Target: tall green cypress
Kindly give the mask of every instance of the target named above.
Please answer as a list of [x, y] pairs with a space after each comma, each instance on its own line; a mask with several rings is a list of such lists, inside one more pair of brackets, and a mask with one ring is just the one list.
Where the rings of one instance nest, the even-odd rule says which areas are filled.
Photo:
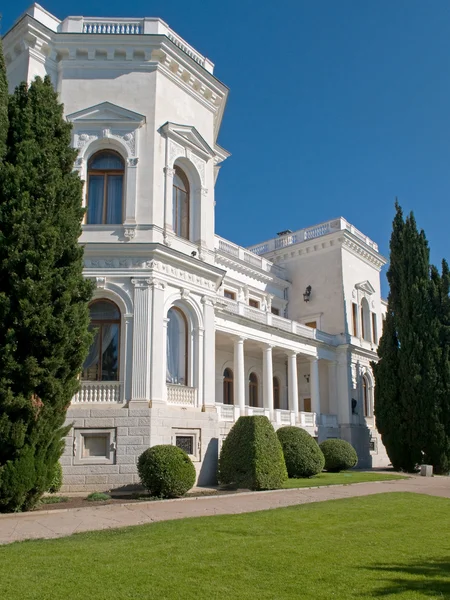
[[436, 472], [444, 472], [447, 466], [449, 432], [445, 425], [444, 411], [448, 398], [448, 382], [449, 354], [443, 345], [445, 335], [444, 319], [450, 323], [448, 268], [441, 277], [436, 269], [430, 268], [428, 244], [424, 232], [419, 232], [413, 214], [404, 219], [400, 206], [396, 202], [396, 215], [394, 219], [390, 248], [390, 265], [387, 276], [390, 288], [385, 326], [378, 350], [379, 362], [373, 365], [376, 383], [375, 392], [375, 408], [376, 424], [394, 467], [412, 472], [419, 463], [427, 461], [434, 465]]
[[29, 87], [23, 82], [9, 99], [9, 126], [4, 161], [0, 169], [1, 184], [0, 189], [0, 511], [14, 511], [30, 508], [48, 487], [56, 463], [62, 453], [66, 409], [78, 387], [79, 374], [90, 343], [88, 304], [92, 291], [91, 283], [82, 278], [82, 261], [83, 251], [77, 242], [81, 232], [82, 206], [82, 182], [73, 170], [76, 151], [71, 148], [71, 127], [63, 118], [63, 109], [49, 79], [37, 78]]
[[1, 39], [0, 40], [0, 162], [1, 162], [6, 152], [6, 142], [8, 127], [8, 88], [5, 63]]

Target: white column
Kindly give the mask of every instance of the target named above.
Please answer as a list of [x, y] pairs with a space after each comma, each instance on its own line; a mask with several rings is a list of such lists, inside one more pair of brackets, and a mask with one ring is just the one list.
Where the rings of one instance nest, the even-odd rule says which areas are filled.
[[288, 355], [288, 392], [289, 410], [294, 414], [296, 423], [298, 420], [298, 387], [297, 364], [297, 352], [290, 352]]
[[150, 280], [146, 279], [132, 279], [131, 281], [134, 286], [134, 309], [133, 342], [132, 377], [131, 394], [131, 402], [148, 402], [150, 398], [150, 325], [151, 321], [150, 316]]
[[151, 330], [150, 374], [150, 396], [152, 403], [160, 403], [166, 400], [166, 343], [167, 321], [164, 312], [164, 295], [165, 283], [154, 279], [150, 280], [152, 291], [152, 307]]
[[330, 414], [336, 414], [336, 416], [338, 412], [337, 391], [337, 365], [336, 361], [328, 361], [327, 365], [328, 367], [328, 383], [329, 405], [329, 410]]
[[125, 218], [124, 225], [136, 225], [136, 211], [137, 189], [137, 170], [138, 158], [129, 158], [127, 161], [126, 184], [125, 205]]
[[338, 354], [337, 371], [337, 396], [338, 418], [339, 424], [349, 424], [352, 420], [351, 406], [353, 397], [357, 399], [356, 391], [353, 390], [351, 371], [350, 356], [343, 352]]
[[274, 406], [273, 391], [273, 374], [272, 351], [272, 346], [268, 345], [263, 348], [263, 404], [265, 409], [269, 411], [269, 418], [273, 419]]
[[319, 372], [319, 363], [318, 359], [314, 359], [310, 361], [310, 382], [311, 404], [311, 408], [312, 412], [317, 414], [319, 419], [320, 411], [320, 395]]
[[245, 338], [237, 338], [234, 342], [234, 399], [235, 405], [239, 406], [240, 414], [241, 416], [245, 415], [245, 378], [244, 355], [244, 342]]
[[202, 298], [203, 308], [204, 324], [203, 347], [203, 404], [204, 410], [214, 410], [216, 400], [215, 391], [215, 316], [214, 303], [215, 299], [207, 297]]
[[173, 178], [175, 174], [175, 169], [166, 166], [164, 169], [165, 179], [165, 186], [164, 209], [164, 237], [166, 237], [166, 232], [173, 232]]

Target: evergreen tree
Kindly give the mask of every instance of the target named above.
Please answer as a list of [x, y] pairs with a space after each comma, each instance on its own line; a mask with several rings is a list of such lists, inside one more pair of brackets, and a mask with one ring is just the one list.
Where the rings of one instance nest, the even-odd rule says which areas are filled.
[[82, 204], [82, 182], [72, 168], [77, 152], [70, 147], [71, 127], [63, 118], [63, 109], [49, 79], [37, 78], [29, 87], [23, 82], [9, 99], [8, 110], [9, 123], [4, 160], [0, 167], [0, 511], [28, 510], [49, 486], [57, 462], [62, 452], [66, 409], [78, 387], [80, 370], [90, 344], [88, 304], [92, 291], [91, 283], [82, 278], [82, 249], [78, 244], [83, 213]]
[[373, 365], [376, 380], [375, 395], [375, 408], [376, 424], [394, 468], [411, 471], [424, 460], [433, 464], [436, 472], [444, 472], [448, 465], [450, 432], [445, 424], [445, 409], [448, 405], [448, 383], [449, 353], [442, 341], [446, 338], [445, 318], [450, 323], [448, 270], [443, 269], [442, 277], [429, 263], [429, 248], [423, 231], [419, 232], [412, 214], [405, 219], [397, 202], [390, 247], [390, 265], [387, 276], [390, 287], [385, 325], [378, 351], [380, 361]]
[[6, 70], [1, 39], [0, 40], [0, 162], [1, 162], [6, 152], [6, 142], [8, 126], [8, 90]]

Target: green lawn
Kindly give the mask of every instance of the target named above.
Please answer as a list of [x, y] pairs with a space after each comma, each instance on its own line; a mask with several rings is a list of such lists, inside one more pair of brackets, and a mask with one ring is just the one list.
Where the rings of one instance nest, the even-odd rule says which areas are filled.
[[366, 482], [391, 480], [402, 479], [406, 479], [407, 477], [393, 473], [389, 473], [349, 471], [345, 471], [338, 473], [328, 473], [324, 472], [314, 477], [303, 479], [289, 479], [287, 483], [283, 486], [286, 488], [292, 488], [311, 487], [329, 485], [348, 484]]
[[248, 514], [199, 518], [165, 522], [131, 528], [82, 534], [57, 540], [23, 542], [0, 547], [0, 598], [7, 600], [85, 600], [216, 600], [272, 600], [305, 598], [309, 600], [352, 599], [385, 597], [403, 599], [450, 598], [450, 500], [411, 493], [393, 493], [319, 503]]

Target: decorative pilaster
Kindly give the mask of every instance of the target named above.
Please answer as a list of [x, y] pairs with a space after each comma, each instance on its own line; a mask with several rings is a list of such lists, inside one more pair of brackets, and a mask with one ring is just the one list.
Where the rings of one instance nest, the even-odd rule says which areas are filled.
[[329, 410], [331, 414], [337, 414], [338, 410], [337, 391], [337, 365], [336, 361], [328, 361], [328, 383], [329, 405]]
[[290, 352], [288, 355], [288, 394], [289, 410], [294, 414], [296, 423], [298, 420], [298, 387], [297, 364], [297, 352]]
[[215, 372], [215, 313], [214, 308], [215, 302], [215, 298], [202, 296], [204, 328], [203, 343], [203, 380], [199, 381], [203, 389], [203, 404], [204, 410], [213, 410], [215, 405], [215, 382], [211, 374]]
[[269, 345], [263, 348], [263, 400], [264, 408], [269, 411], [270, 419], [273, 419], [274, 404], [273, 391], [273, 374], [272, 351], [272, 347], [273, 346]]
[[164, 242], [169, 241], [167, 245], [171, 245], [169, 239], [167, 237], [167, 232], [173, 232], [173, 180], [176, 170], [167, 166], [164, 168], [165, 186], [164, 216]]
[[164, 305], [165, 283], [161, 281], [152, 278], [148, 280], [152, 291], [151, 333], [150, 370], [150, 397], [152, 404], [166, 401], [166, 347], [167, 320], [164, 311]]
[[312, 359], [310, 362], [310, 382], [311, 404], [311, 409], [313, 413], [316, 413], [318, 420], [319, 418], [321, 409], [320, 404], [320, 393], [319, 370], [319, 363], [318, 359]]
[[149, 286], [150, 280], [146, 279], [132, 279], [131, 281], [134, 287], [134, 316], [133, 339], [133, 362], [132, 373], [131, 402], [148, 402], [150, 398], [150, 333], [150, 291]]
[[244, 354], [244, 342], [245, 338], [241, 337], [234, 340], [234, 403], [239, 407], [240, 415], [245, 415], [245, 377]]

